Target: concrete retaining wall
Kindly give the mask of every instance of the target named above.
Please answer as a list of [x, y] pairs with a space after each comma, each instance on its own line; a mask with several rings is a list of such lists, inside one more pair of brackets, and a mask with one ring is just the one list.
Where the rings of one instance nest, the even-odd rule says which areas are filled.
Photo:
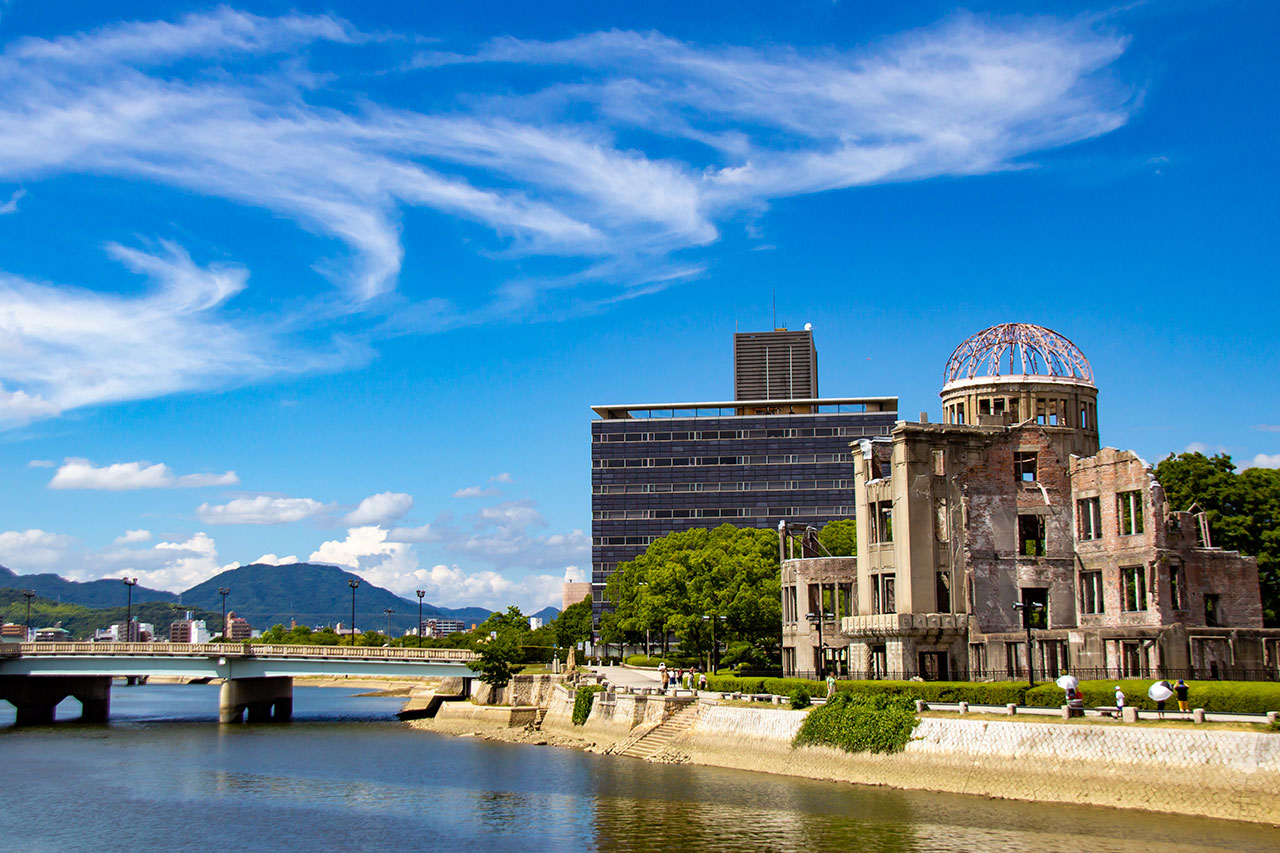
[[689, 732], [671, 743], [665, 759], [849, 782], [1027, 800], [1082, 803], [1280, 824], [1280, 735], [1256, 733], [1052, 724], [925, 718], [903, 753], [886, 756], [851, 754], [825, 747], [791, 748], [791, 741], [807, 712], [709, 705]]
[[508, 728], [529, 725], [535, 721], [537, 709], [530, 707], [519, 708], [515, 707], [480, 706], [464, 701], [443, 703], [435, 715], [436, 728], [443, 730], [456, 730], [469, 731], [475, 728]]

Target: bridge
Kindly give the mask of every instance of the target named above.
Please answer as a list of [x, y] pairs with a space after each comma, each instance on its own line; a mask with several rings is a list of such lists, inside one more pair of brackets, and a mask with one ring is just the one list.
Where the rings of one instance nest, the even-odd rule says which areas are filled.
[[83, 721], [105, 722], [109, 717], [110, 689], [114, 677], [141, 678], [153, 676], [222, 679], [219, 713], [220, 722], [236, 722], [247, 716], [249, 721], [285, 721], [292, 717], [293, 677], [306, 676], [409, 677], [418, 678], [471, 677], [466, 664], [478, 656], [469, 650], [430, 648], [219, 644], [38, 642], [0, 644], [0, 697], [17, 707], [17, 725], [53, 723], [57, 704], [69, 696], [81, 701]]

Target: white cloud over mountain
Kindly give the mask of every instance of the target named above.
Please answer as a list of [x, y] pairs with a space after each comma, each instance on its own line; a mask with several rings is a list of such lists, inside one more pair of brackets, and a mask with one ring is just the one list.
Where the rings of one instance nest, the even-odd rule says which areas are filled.
[[260, 495], [255, 497], [237, 498], [221, 505], [202, 503], [196, 510], [197, 517], [202, 521], [209, 524], [229, 525], [233, 524], [270, 525], [294, 522], [319, 515], [328, 510], [330, 506], [308, 498], [275, 497]]
[[346, 515], [344, 519], [348, 524], [357, 525], [384, 524], [402, 517], [413, 508], [414, 498], [407, 493], [383, 492], [364, 498], [356, 509]]

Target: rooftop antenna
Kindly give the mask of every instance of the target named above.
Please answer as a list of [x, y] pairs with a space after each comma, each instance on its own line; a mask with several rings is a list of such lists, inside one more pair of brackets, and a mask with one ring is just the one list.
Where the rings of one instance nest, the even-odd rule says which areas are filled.
[[773, 329], [776, 330], [777, 328], [776, 309], [776, 287], [772, 291], [772, 302], [773, 324]]

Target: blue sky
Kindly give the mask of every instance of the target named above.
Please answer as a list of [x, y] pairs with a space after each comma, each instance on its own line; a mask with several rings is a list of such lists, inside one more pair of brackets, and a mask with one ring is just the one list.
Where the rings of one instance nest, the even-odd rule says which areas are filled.
[[1093, 362], [1104, 442], [1154, 459], [1189, 447], [1228, 451], [1241, 464], [1280, 466], [1280, 408], [1276, 401], [1276, 7], [1266, 2], [1151, 2], [1082, 11], [1078, 4], [819, 3], [467, 4], [0, 3], [0, 323], [0, 562], [19, 572], [53, 571], [78, 579], [136, 574], [148, 585], [181, 590], [232, 564], [294, 557], [343, 564], [402, 594], [423, 587], [438, 605], [555, 604], [566, 569], [589, 567], [589, 405], [731, 397], [731, 332], [769, 328], [775, 291], [780, 324], [815, 326], [824, 395], [899, 395], [905, 418], [937, 410], [943, 363], [961, 339], [999, 321], [1039, 322], [1072, 338]]

